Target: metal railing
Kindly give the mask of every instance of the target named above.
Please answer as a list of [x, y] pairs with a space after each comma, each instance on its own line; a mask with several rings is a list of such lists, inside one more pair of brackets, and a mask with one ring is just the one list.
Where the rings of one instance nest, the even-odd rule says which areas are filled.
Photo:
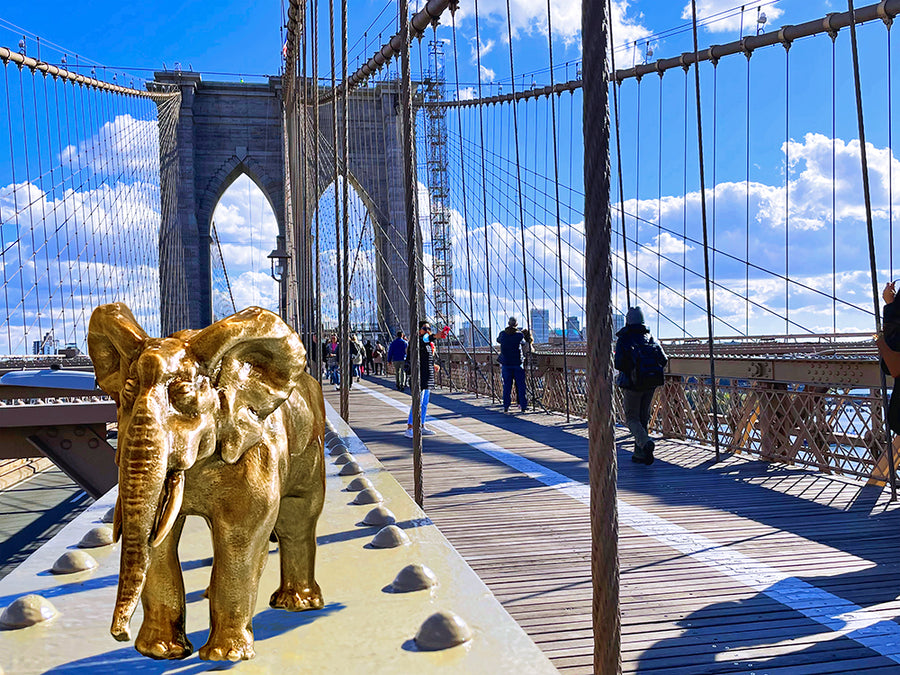
[[[674, 342], [665, 346], [670, 357], [665, 384], [656, 391], [651, 421], [652, 430], [662, 436], [712, 445], [715, 432], [723, 450], [764, 460], [806, 466], [829, 474], [846, 475], [883, 483], [888, 473], [887, 442], [883, 417], [879, 363], [872, 341], [861, 336], [820, 336], [815, 340], [793, 340], [779, 336], [725, 342], [717, 346], [716, 366], [719, 425], [714, 429], [708, 359], [689, 344]], [[571, 414], [587, 417], [587, 356], [570, 349], [567, 355], [568, 370], [563, 369], [563, 354], [538, 347], [531, 356], [535, 361], [535, 380], [528, 379], [530, 404], [551, 412], [565, 412], [567, 386]], [[459, 349], [447, 351], [436, 385], [500, 399], [502, 382], [499, 366], [485, 348], [468, 355]], [[618, 423], [624, 423], [621, 395], [616, 387], [612, 413]]]

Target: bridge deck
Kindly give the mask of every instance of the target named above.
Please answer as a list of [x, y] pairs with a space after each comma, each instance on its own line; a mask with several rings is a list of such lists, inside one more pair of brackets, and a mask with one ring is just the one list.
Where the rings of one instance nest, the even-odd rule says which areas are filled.
[[[716, 465], [709, 450], [676, 441], [660, 441], [653, 467], [631, 464], [628, 434], [618, 429], [620, 550], [624, 672], [687, 674], [738, 672], [792, 673], [897, 672], [900, 661], [900, 542], [900, 511], [887, 503], [887, 492], [848, 480], [732, 457]], [[590, 673], [592, 648], [590, 621], [591, 598], [586, 425], [542, 414], [508, 417], [483, 398], [435, 391], [429, 411], [439, 435], [424, 438], [426, 511], [505, 606], [562, 671]], [[387, 379], [371, 378], [351, 391], [351, 425], [411, 494], [411, 441], [402, 437], [410, 398], [387, 387]], [[325, 392], [337, 408], [337, 391]]]

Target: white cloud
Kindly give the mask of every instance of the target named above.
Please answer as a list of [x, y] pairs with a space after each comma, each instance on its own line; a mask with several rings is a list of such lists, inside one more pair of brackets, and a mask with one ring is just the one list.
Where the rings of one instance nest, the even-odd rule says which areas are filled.
[[[278, 310], [277, 284], [270, 276], [269, 252], [275, 248], [278, 229], [276, 217], [264, 195], [245, 173], [238, 177], [223, 194], [214, 211], [213, 219], [215, 223], [224, 262], [228, 275], [237, 309], [252, 305], [260, 306], [274, 311]], [[219, 295], [213, 299], [217, 314], [230, 310], [231, 302], [227, 295], [223, 279], [214, 278], [214, 285]]]
[[31, 351], [31, 341], [52, 330], [61, 344], [74, 343], [83, 350], [88, 320], [93, 307], [103, 302], [124, 301], [149, 333], [159, 334], [158, 230], [160, 218], [158, 185], [138, 181], [133, 183], [102, 184], [99, 188], [81, 191], [69, 189], [53, 196], [30, 182], [0, 187], [0, 219], [7, 248], [4, 252], [2, 272], [7, 295], [7, 324], [0, 334], [0, 352], [19, 353]]
[[[710, 32], [724, 32], [739, 31], [743, 24], [744, 34], [755, 34], [757, 22], [757, 9], [763, 5], [762, 12], [767, 19], [766, 27], [784, 14], [783, 9], [763, 0], [753, 0], [737, 4], [732, 0], [698, 0], [697, 5], [698, 22], [707, 19], [711, 20], [703, 27]], [[691, 20], [692, 16], [691, 4], [687, 2], [682, 13], [682, 19]], [[743, 18], [740, 7], [744, 7]]]
[[491, 82], [495, 79], [496, 75], [495, 70], [488, 68], [483, 63], [480, 67], [480, 79], [485, 82]]
[[[510, 0], [511, 25], [514, 37], [524, 34], [547, 33], [547, 0]], [[643, 15], [629, 10], [633, 0], [613, 0], [613, 33], [617, 45], [628, 44], [646, 37], [651, 33], [643, 24]], [[562, 38], [568, 43], [575, 42], [581, 31], [581, 2], [576, 0], [551, 0], [550, 6], [553, 34]], [[478, 7], [480, 15], [488, 18], [502, 28], [499, 33], [506, 40], [506, 31], [507, 11], [506, 0], [481, 0]], [[463, 4], [459, 8], [457, 22], [466, 17], [471, 18], [474, 7]]]

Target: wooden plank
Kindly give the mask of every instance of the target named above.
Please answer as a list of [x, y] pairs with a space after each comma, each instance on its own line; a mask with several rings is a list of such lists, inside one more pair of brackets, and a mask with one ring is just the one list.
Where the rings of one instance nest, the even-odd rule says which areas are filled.
[[[659, 441], [654, 467], [630, 463], [631, 437], [621, 428], [617, 432], [620, 499], [754, 561], [849, 601], [890, 622], [900, 615], [900, 603], [894, 590], [900, 585], [900, 559], [896, 544], [900, 514], [882, 492], [845, 477], [826, 476], [737, 456], [726, 456], [715, 465], [710, 450], [684, 441]], [[591, 673], [592, 646], [589, 512], [585, 505], [448, 436], [442, 434], [424, 439], [425, 507], [430, 517], [560, 670], [575, 673]], [[759, 672], [896, 672], [900, 666], [856, 641], [830, 633], [825, 626], [720, 571], [622, 523], [619, 535], [624, 672], [680, 673]], [[588, 480], [586, 424], [546, 414], [502, 415], [490, 399], [433, 391], [429, 414], [581, 483]], [[405, 414], [355, 387], [351, 394], [351, 425], [407, 490], [412, 492], [411, 442], [403, 437]], [[410, 399], [368, 377], [363, 385], [406, 405]]]

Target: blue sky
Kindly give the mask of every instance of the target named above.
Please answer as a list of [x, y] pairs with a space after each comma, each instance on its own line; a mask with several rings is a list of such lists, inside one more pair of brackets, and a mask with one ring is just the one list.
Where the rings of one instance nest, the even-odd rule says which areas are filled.
[[[836, 172], [836, 274], [832, 274], [831, 185], [831, 46], [824, 36], [798, 42], [790, 51], [791, 85], [787, 138], [785, 134], [784, 50], [777, 46], [757, 53], [751, 61], [750, 176], [746, 177], [746, 60], [739, 55], [719, 63], [714, 103], [712, 66], [702, 67], [708, 190], [716, 181], [716, 242], [723, 254], [713, 257], [718, 281], [716, 333], [848, 330], [870, 330], [871, 295], [860, 214], [858, 152], [847, 30], [837, 41]], [[101, 64], [121, 82], [147, 77], [164, 66], [201, 71], [207, 79], [247, 79], [280, 72], [283, 8], [280, 2], [208, 4], [189, 0], [164, 9], [150, 3], [126, 5], [106, 1], [80, 5], [9, 3], [0, 12], [0, 44], [15, 47], [24, 28], [30, 54], [37, 54], [33, 33], [43, 36], [42, 58], [58, 61], [50, 42], [85, 62]], [[704, 334], [703, 303], [700, 259], [697, 188], [696, 136], [692, 93], [684, 139], [684, 74], [672, 71], [662, 79], [664, 122], [661, 145], [658, 123], [660, 82], [656, 75], [621, 86], [621, 137], [626, 210], [645, 220], [626, 219], [632, 265], [637, 258], [642, 271], [635, 280], [650, 323], [665, 335]], [[254, 186], [242, 178], [224, 196], [216, 216], [238, 304], [275, 302], [265, 256], [274, 246], [274, 219]], [[510, 277], [509, 287], [493, 286], [492, 323], [502, 322], [505, 314], [524, 312], [521, 282], [515, 263], [520, 232], [514, 203], [494, 196], [486, 218], [471, 203], [464, 209], [457, 175], [451, 174], [451, 207], [455, 211], [457, 280], [463, 278], [465, 221], [474, 242], [488, 221], [493, 279]], [[685, 1], [613, 0], [617, 67], [628, 67], [653, 51], [653, 59], [671, 57], [691, 48]], [[890, 276], [887, 188], [886, 48], [884, 26], [874, 23], [859, 29], [868, 138], [872, 145], [880, 276]], [[577, 193], [581, 190], [580, 97], [559, 99], [560, 164], [565, 202], [560, 224], [571, 313], [580, 314], [583, 235]], [[743, 15], [738, 0], [700, 0], [701, 16], [715, 16], [701, 28], [700, 46], [739, 39], [742, 15], [745, 34], [756, 31], [757, 5], [762, 4], [768, 31], [846, 9], [845, 4], [820, 0], [747, 1]], [[511, 0], [516, 88], [549, 82], [545, 0]], [[551, 308], [551, 325], [559, 325], [558, 275], [551, 270], [558, 246], [552, 209], [526, 218], [526, 248], [532, 269], [531, 305]], [[479, 0], [483, 92], [509, 91], [509, 50], [505, 0]], [[395, 30], [395, 4], [354, 0], [349, 3], [351, 71]], [[521, 142], [524, 168], [536, 177], [526, 184], [526, 200], [539, 201], [534, 188], [551, 175], [547, 101], [520, 109]], [[463, 2], [457, 15], [459, 76], [455, 75], [449, 17], [437, 31], [445, 46], [450, 96], [458, 76], [461, 97], [472, 96], [478, 84], [473, 2]], [[555, 80], [574, 78], [580, 54], [580, 2], [553, 0]], [[799, 283], [788, 286], [791, 322], [786, 328], [784, 300], [784, 194], [786, 150], [790, 155], [789, 276]], [[491, 148], [509, 151], [509, 113], [490, 108], [484, 123], [502, 129]], [[486, 323], [486, 290], [476, 282], [471, 290], [476, 318]], [[465, 142], [474, 144], [479, 125], [473, 114], [462, 113]], [[804, 283], [865, 309], [841, 308], [836, 301], [801, 288]], [[750, 220], [751, 262], [768, 272], [729, 260], [727, 253], [744, 259]], [[893, 212], [897, 219], [900, 168], [894, 168]], [[329, 76], [327, 43], [322, 42], [320, 77]], [[469, 305], [469, 290], [456, 282], [460, 306]], [[321, 6], [321, 40], [327, 39], [324, 1]], [[414, 76], [420, 72], [419, 48], [414, 46]], [[419, 196], [424, 214], [430, 205], [427, 193]], [[714, 104], [718, 115], [715, 144], [712, 127]], [[471, 163], [466, 170], [471, 182], [479, 169]], [[751, 204], [749, 220], [744, 207], [749, 185]], [[625, 310], [624, 293], [618, 294], [617, 309]], [[483, 263], [475, 263], [475, 276], [484, 275]], [[10, 183], [8, 172], [0, 176], [2, 186]], [[639, 88], [642, 114], [636, 114]]]

